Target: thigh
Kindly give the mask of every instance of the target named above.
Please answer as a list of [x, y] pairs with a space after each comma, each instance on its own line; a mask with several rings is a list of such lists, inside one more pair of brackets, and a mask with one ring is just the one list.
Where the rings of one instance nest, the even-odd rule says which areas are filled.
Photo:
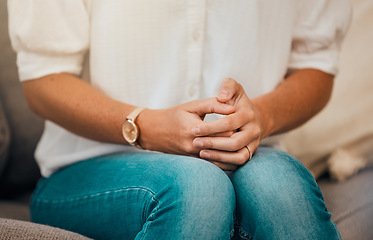
[[338, 232], [333, 224], [330, 220], [331, 214], [327, 211], [322, 194], [313, 177], [310, 173], [298, 160], [286, 153], [267, 147], [260, 147], [251, 161], [246, 164], [236, 171], [231, 178], [236, 192], [237, 202], [237, 218], [239, 222], [241, 235], [247, 237], [253, 237], [258, 239], [338, 239]]
[[[211, 212], [213, 208], [217, 209], [224, 207], [229, 212], [233, 212], [235, 199], [231, 183], [225, 174], [214, 165], [199, 159], [188, 157], [156, 153], [140, 153], [138, 154], [119, 154], [100, 157], [76, 163], [57, 172], [47, 179], [43, 179], [39, 184], [33, 197], [31, 209], [33, 221], [47, 224], [71, 230], [95, 238], [113, 239], [124, 238], [133, 239], [140, 234], [144, 239], [146, 234], [160, 235], [157, 229], [164, 231], [166, 223], [171, 229], [171, 224], [177, 224], [181, 226], [173, 226], [176, 232], [171, 234], [187, 234], [188, 228], [198, 229], [196, 221], [192, 216], [207, 209]], [[222, 218], [221, 231], [229, 232], [231, 225], [220, 213], [216, 213], [214, 218]], [[213, 223], [205, 223], [198, 226], [208, 226]], [[216, 202], [212, 200], [215, 195]], [[199, 217], [202, 221], [205, 217]]]

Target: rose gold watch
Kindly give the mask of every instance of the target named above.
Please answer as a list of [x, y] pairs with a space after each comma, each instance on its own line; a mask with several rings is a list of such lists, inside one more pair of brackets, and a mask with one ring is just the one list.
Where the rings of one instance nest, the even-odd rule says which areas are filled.
[[142, 148], [137, 141], [139, 137], [140, 133], [140, 130], [136, 123], [135, 124], [136, 119], [141, 112], [147, 108], [144, 107], [138, 107], [129, 114], [124, 122], [122, 126], [122, 134], [125, 140], [131, 145], [140, 148]]

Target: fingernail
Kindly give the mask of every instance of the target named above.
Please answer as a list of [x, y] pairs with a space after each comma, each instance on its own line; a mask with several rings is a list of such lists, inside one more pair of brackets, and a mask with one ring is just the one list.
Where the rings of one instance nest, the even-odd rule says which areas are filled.
[[229, 96], [229, 91], [225, 89], [224, 89], [220, 91], [219, 96], [224, 98]]
[[192, 134], [196, 135], [200, 134], [200, 127], [194, 127], [192, 130]]
[[201, 140], [197, 139], [194, 140], [194, 145], [197, 147], [203, 147], [203, 142]]
[[200, 156], [203, 158], [209, 159], [210, 157], [210, 153], [205, 151], [201, 151]]

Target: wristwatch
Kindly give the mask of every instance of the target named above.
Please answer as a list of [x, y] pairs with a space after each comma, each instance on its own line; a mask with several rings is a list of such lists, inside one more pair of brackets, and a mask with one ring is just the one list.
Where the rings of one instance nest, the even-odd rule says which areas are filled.
[[125, 140], [131, 145], [140, 148], [142, 148], [138, 142], [137, 141], [139, 137], [140, 133], [140, 130], [135, 121], [138, 116], [142, 111], [146, 109], [145, 107], [138, 107], [129, 114], [124, 122], [122, 126], [122, 134]]

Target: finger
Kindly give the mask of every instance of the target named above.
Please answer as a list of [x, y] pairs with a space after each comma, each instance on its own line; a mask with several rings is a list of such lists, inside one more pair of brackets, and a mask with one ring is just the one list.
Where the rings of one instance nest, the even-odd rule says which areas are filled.
[[234, 113], [236, 109], [234, 106], [227, 104], [219, 102], [216, 98], [207, 98], [209, 99], [198, 100], [190, 102], [187, 110], [191, 112], [195, 112], [196, 113], [200, 115], [198, 116], [204, 116], [207, 114], [215, 113], [217, 114], [228, 115]]
[[215, 165], [221, 169], [225, 171], [233, 171], [237, 170], [238, 166], [237, 165], [224, 163], [213, 161], [208, 161]]
[[245, 149], [247, 149], [249, 156], [248, 162], [249, 161], [250, 161], [253, 156], [254, 158], [254, 155], [259, 146], [260, 142], [260, 139], [258, 139], [250, 143], [246, 146], [245, 145]]
[[226, 132], [222, 132], [209, 135], [209, 137], [230, 137], [236, 132], [234, 131], [228, 131]]
[[212, 149], [224, 151], [237, 151], [241, 149], [254, 140], [259, 137], [256, 135], [251, 135], [250, 133], [246, 132], [236, 132], [230, 137], [203, 137], [195, 138], [193, 141], [193, 146], [198, 149]]
[[249, 159], [250, 158], [250, 154], [248, 150], [245, 148], [243, 148], [238, 151], [234, 152], [221, 151], [215, 150], [205, 149], [200, 151], [200, 157], [207, 160], [214, 161], [222, 163], [225, 163], [237, 165], [242, 165], [246, 163]]
[[198, 125], [192, 129], [192, 133], [196, 136], [206, 136], [222, 132], [235, 131], [241, 127], [247, 122], [250, 120], [245, 117], [240, 116], [243, 115], [238, 113], [234, 113], [214, 121], [210, 122], [204, 122]]
[[240, 86], [234, 79], [230, 78], [225, 78], [227, 79], [224, 79], [221, 85], [217, 98], [219, 102], [226, 103], [230, 100], [239, 92], [240, 88]]

